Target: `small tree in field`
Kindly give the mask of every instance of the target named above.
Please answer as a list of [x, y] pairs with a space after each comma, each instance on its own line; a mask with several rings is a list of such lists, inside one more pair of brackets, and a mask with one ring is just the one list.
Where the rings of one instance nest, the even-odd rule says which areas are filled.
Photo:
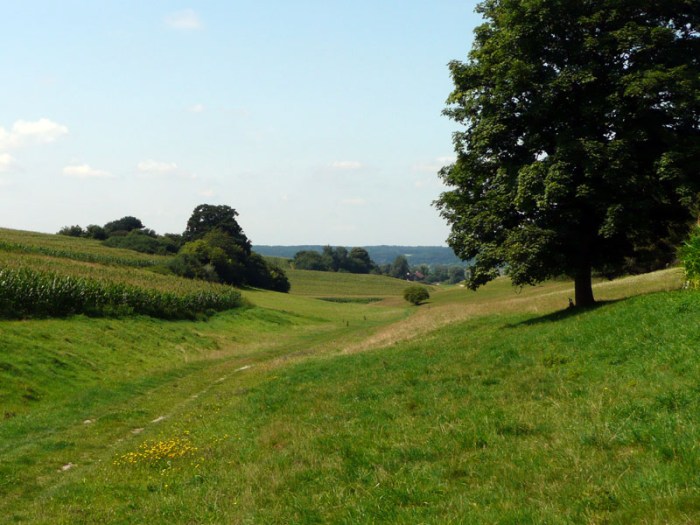
[[405, 300], [415, 305], [419, 305], [429, 299], [430, 295], [426, 287], [420, 286], [410, 286], [404, 290], [403, 296]]

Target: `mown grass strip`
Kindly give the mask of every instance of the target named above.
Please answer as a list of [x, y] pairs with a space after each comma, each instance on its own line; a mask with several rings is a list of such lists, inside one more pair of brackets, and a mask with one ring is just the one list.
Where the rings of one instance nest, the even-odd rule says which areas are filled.
[[166, 319], [192, 319], [198, 314], [234, 308], [242, 304], [241, 294], [233, 289], [216, 292], [203, 291], [191, 293], [179, 294], [134, 286], [128, 284], [63, 275], [52, 272], [40, 272], [28, 268], [12, 269], [0, 269], [0, 317], [9, 318], [44, 317], [58, 317], [76, 314], [99, 315], [120, 315], [139, 314]]
[[383, 300], [383, 298], [377, 297], [320, 297], [319, 300], [330, 302], [340, 303], [369, 304], [375, 302], [379, 302]]

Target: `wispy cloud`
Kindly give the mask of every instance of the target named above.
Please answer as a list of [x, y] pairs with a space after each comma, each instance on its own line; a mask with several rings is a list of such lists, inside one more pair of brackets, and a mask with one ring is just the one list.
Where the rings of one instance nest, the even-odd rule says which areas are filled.
[[340, 202], [344, 205], [351, 206], [363, 206], [367, 204], [367, 200], [360, 198], [348, 198], [350, 199], [345, 199]]
[[137, 170], [142, 173], [146, 174], [161, 175], [165, 175], [178, 172], [177, 164], [173, 162], [167, 162], [152, 160], [145, 160], [137, 163]]
[[0, 173], [14, 171], [16, 167], [16, 162], [14, 158], [10, 154], [6, 153], [0, 153]]
[[200, 191], [199, 190], [199, 195], [203, 197], [213, 197], [217, 194], [211, 189], [205, 189]]
[[139, 175], [146, 177], [176, 177], [182, 179], [188, 179], [193, 180], [197, 178], [196, 174], [190, 172], [182, 169], [174, 162], [171, 162], [149, 159], [139, 162], [136, 166], [136, 170]]
[[416, 172], [427, 173], [436, 173], [446, 166], [455, 162], [456, 158], [452, 156], [445, 156], [441, 157], [438, 157], [431, 161], [425, 162], [419, 162], [413, 165], [412, 170]]
[[197, 13], [191, 9], [186, 9], [168, 14], [165, 18], [165, 23], [171, 28], [179, 30], [197, 30], [202, 29], [203, 25]]
[[61, 137], [68, 134], [68, 128], [65, 126], [52, 121], [46, 118], [42, 118], [35, 121], [17, 120], [9, 131], [0, 126], [0, 151], [4, 150], [17, 148], [34, 143], [42, 144], [54, 142]]
[[110, 178], [113, 176], [108, 172], [103, 170], [95, 169], [86, 164], [82, 164], [78, 165], [71, 165], [64, 167], [62, 171], [64, 176], [68, 177], [81, 179], [100, 178]]
[[187, 110], [192, 113], [201, 113], [205, 110], [205, 106], [200, 103], [198, 103], [188, 107]]
[[341, 161], [335, 161], [331, 163], [330, 168], [337, 170], [358, 170], [362, 168], [363, 164], [357, 161], [350, 161], [345, 160]]

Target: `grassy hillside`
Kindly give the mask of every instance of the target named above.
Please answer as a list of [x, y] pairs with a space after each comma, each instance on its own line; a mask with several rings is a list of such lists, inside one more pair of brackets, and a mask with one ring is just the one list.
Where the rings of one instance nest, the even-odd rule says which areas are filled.
[[101, 241], [64, 236], [0, 228], [0, 251], [8, 253], [20, 253], [37, 254], [54, 257], [70, 259], [87, 262], [123, 266], [147, 267], [156, 265], [168, 260], [168, 257], [141, 253], [130, 250], [105, 247]]
[[[600, 306], [584, 312], [566, 310], [572, 283], [554, 282], [516, 292], [503, 278], [474, 293], [458, 287], [435, 287], [428, 305], [411, 307], [398, 297], [406, 283], [379, 277], [292, 271], [293, 294], [243, 290], [248, 306], [215, 315], [207, 321], [159, 321], [148, 317], [47, 319], [0, 322], [0, 515], [9, 523], [691, 523], [700, 522], [700, 425], [698, 421], [700, 296], [695, 292], [665, 291], [679, 288], [681, 272], [673, 270], [595, 285]], [[384, 297], [381, 303], [324, 302], [317, 297]], [[11, 263], [44, 256], [25, 253]]]

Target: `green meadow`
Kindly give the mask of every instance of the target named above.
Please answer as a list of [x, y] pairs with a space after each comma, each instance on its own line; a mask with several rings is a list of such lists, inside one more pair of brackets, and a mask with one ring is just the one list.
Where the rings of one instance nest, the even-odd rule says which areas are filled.
[[[700, 337], [698, 292], [681, 290], [682, 271], [675, 269], [595, 284], [596, 308], [567, 310], [573, 284], [559, 280], [519, 290], [502, 277], [474, 293], [459, 286], [433, 286], [427, 303], [415, 308], [401, 298], [406, 282], [385, 277], [288, 270], [291, 294], [245, 289], [238, 307], [185, 320], [167, 320], [134, 314], [23, 318], [0, 320], [0, 522], [42, 524], [112, 523], [263, 524], [364, 523], [439, 524], [700, 523]], [[163, 291], [213, 285], [183, 280], [129, 264], [131, 253], [103, 247], [96, 242], [0, 229], [0, 268], [28, 268]]]

